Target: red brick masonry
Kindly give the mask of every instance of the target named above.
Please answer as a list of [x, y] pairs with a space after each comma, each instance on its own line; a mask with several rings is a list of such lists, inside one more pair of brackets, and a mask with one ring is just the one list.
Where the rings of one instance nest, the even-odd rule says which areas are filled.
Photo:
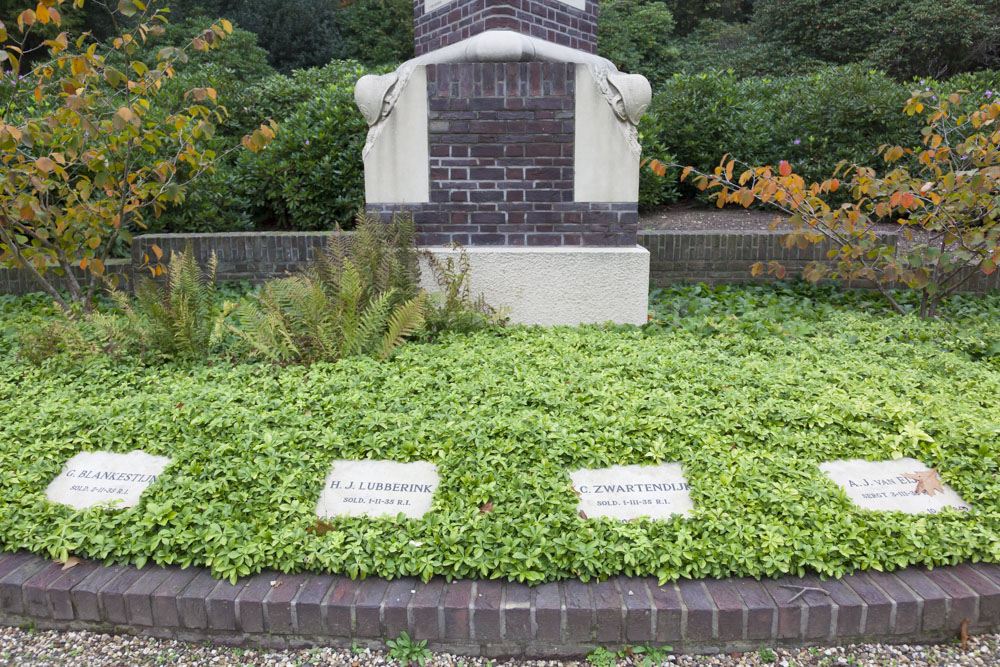
[[415, 0], [414, 5], [414, 28], [415, 54], [418, 56], [489, 30], [506, 29], [591, 53], [596, 53], [598, 0], [586, 0], [585, 10], [580, 10], [558, 0], [453, 0], [438, 7], [429, 13], [425, 13], [425, 0]]
[[422, 246], [457, 242], [464, 245], [555, 246], [635, 246], [639, 219], [636, 202], [574, 202], [575, 65], [571, 63], [462, 63], [427, 65], [429, 116], [430, 204], [369, 203], [368, 209], [384, 216], [403, 209], [412, 212]]
[[861, 640], [930, 642], [956, 636], [965, 620], [971, 633], [1000, 629], [1000, 565], [969, 564], [933, 569], [909, 568], [893, 573], [867, 572], [825, 581], [813, 576], [765, 580], [741, 579], [686, 581], [659, 586], [655, 579], [619, 577], [601, 582], [567, 581], [536, 586], [497, 581], [381, 579], [354, 580], [334, 575], [264, 573], [239, 580], [236, 585], [214, 579], [205, 569], [110, 567], [88, 560], [68, 570], [38, 556], [22, 552], [0, 555], [0, 624], [13, 625], [32, 623], [38, 628], [87, 629], [266, 647], [297, 647], [315, 645], [378, 645], [404, 631], [436, 650], [491, 656], [564, 657], [585, 654], [598, 645], [666, 644], [683, 651], [737, 651], [777, 644], [834, 643]]

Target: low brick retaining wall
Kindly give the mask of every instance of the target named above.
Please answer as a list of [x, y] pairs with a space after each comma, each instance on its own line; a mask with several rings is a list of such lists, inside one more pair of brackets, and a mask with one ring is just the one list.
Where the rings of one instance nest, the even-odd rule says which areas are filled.
[[[637, 242], [650, 251], [650, 279], [653, 286], [660, 287], [682, 282], [713, 284], [759, 282], [772, 279], [766, 276], [751, 278], [750, 267], [756, 262], [779, 261], [787, 267], [789, 276], [797, 277], [809, 261], [825, 259], [829, 244], [816, 244], [806, 249], [786, 248], [779, 242], [783, 232], [724, 232], [640, 231]], [[293, 272], [326, 242], [329, 232], [249, 232], [245, 233], [211, 234], [145, 235], [134, 238], [131, 264], [126, 259], [109, 267], [129, 278], [143, 275], [141, 268], [144, 254], [152, 257], [152, 245], [156, 244], [166, 253], [183, 249], [190, 243], [200, 261], [207, 261], [214, 250], [219, 260], [218, 280], [247, 280], [255, 284]], [[21, 294], [40, 290], [25, 272], [0, 268], [0, 293]], [[1000, 288], [1000, 271], [987, 275], [977, 272], [964, 287], [964, 292], [977, 293]]]
[[894, 573], [870, 572], [825, 581], [813, 576], [758, 581], [751, 579], [686, 581], [659, 586], [655, 579], [618, 577], [601, 582], [567, 581], [536, 586], [499, 581], [386, 579], [355, 580], [333, 575], [264, 573], [231, 583], [217, 580], [201, 568], [101, 566], [88, 560], [68, 570], [39, 556], [22, 552], [0, 554], [0, 624], [34, 624], [36, 628], [85, 629], [274, 648], [359, 644], [380, 647], [404, 631], [434, 650], [493, 657], [568, 657], [586, 654], [598, 645], [657, 644], [688, 652], [744, 651], [768, 645], [843, 643], [860, 641], [931, 642], [956, 637], [964, 621], [970, 634], [1000, 629], [1000, 565], [966, 564], [929, 570], [911, 567]]

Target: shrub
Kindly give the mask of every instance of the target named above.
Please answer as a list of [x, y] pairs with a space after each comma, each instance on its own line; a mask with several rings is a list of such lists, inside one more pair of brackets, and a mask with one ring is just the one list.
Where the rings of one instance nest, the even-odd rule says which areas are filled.
[[[933, 317], [941, 300], [961, 288], [977, 271], [992, 274], [1000, 262], [1000, 225], [996, 205], [1000, 190], [1000, 131], [995, 128], [1000, 115], [1000, 101], [980, 105], [978, 99], [969, 104], [956, 92], [945, 99], [928, 90], [915, 92], [905, 105], [907, 115], [923, 116], [923, 147], [882, 146], [878, 150], [890, 170], [881, 176], [873, 168], [857, 166], [835, 169], [832, 178], [808, 186], [787, 161], [780, 161], [777, 174], [768, 166], [747, 168], [736, 178], [736, 161], [725, 158], [712, 175], [702, 174], [696, 179], [700, 187], [719, 188], [715, 195], [719, 206], [730, 202], [747, 206], [756, 200], [773, 205], [789, 214], [793, 231], [782, 240], [789, 248], [827, 240], [833, 243], [828, 257], [835, 263], [833, 269], [822, 262], [811, 262], [802, 275], [813, 282], [828, 276], [871, 281], [899, 313], [906, 313], [888, 289], [899, 282], [921, 293], [920, 316]], [[874, 223], [887, 219], [899, 219], [908, 238], [916, 228], [927, 235], [905, 251], [879, 242]], [[830, 205], [829, 195], [841, 189], [841, 171], [852, 201], [839, 206]], [[755, 276], [766, 269], [783, 278], [785, 269], [774, 261], [768, 268], [758, 263], [753, 270]], [[912, 166], [899, 162], [908, 155], [914, 160]]]
[[[2, 31], [4, 57], [15, 77], [12, 103], [31, 97], [38, 106], [20, 105], [19, 112], [0, 122], [0, 202], [4, 223], [0, 228], [0, 264], [24, 269], [68, 312], [71, 308], [50, 277], [53, 273], [64, 277], [71, 299], [89, 310], [100, 283], [105, 280], [105, 263], [121, 243], [129, 243], [131, 230], [142, 228], [149, 213], [157, 214], [182, 195], [186, 183], [212, 168], [218, 153], [205, 145], [221, 113], [213, 108], [217, 93], [210, 87], [195, 87], [182, 99], [163, 108], [159, 90], [189, 50], [207, 49], [218, 45], [233, 29], [227, 21], [216, 24], [191, 39], [188, 47], [160, 49], [155, 67], [148, 67], [138, 57], [144, 36], [161, 32], [166, 13], [139, 0], [124, 0], [113, 9], [108, 7], [110, 22], [131, 27], [110, 43], [86, 45], [86, 34], [71, 42], [67, 33], [46, 42], [47, 60], [25, 74], [32, 86], [22, 84], [20, 57], [34, 23], [59, 22], [57, 7], [42, 4], [19, 14], [17, 27]], [[254, 149], [262, 147], [274, 133], [264, 127], [245, 139], [243, 144]], [[79, 281], [73, 271], [78, 268], [89, 272], [85, 281]]]
[[883, 75], [859, 65], [826, 68], [811, 75], [775, 79], [759, 78], [740, 79], [728, 72], [674, 75], [654, 97], [647, 117], [640, 126], [645, 155], [657, 157], [656, 153], [673, 154], [680, 163], [710, 171], [724, 152], [758, 165], [787, 160], [807, 178], [823, 178], [840, 159], [865, 164], [873, 160], [872, 147], [884, 143], [912, 143], [920, 136], [898, 111], [906, 97], [903, 87]]
[[414, 56], [413, 7], [411, 0], [348, 0], [341, 3], [346, 7], [343, 13], [344, 35], [344, 52], [342, 57], [356, 60], [369, 65], [379, 65], [402, 62]]
[[753, 0], [662, 0], [674, 18], [676, 34], [683, 35], [687, 34], [708, 22], [740, 23], [749, 20], [752, 15]]
[[717, 70], [730, 72], [738, 78], [745, 78], [754, 76], [783, 77], [812, 72], [827, 64], [820, 60], [805, 56], [791, 46], [763, 39], [757, 30], [751, 25], [711, 20], [702, 22], [697, 29], [679, 38], [677, 44], [680, 54], [675, 66], [678, 72], [701, 73]]
[[109, 313], [94, 313], [87, 318], [102, 338], [112, 345], [127, 352], [148, 351], [165, 358], [203, 358], [216, 342], [215, 311], [215, 275], [217, 263], [214, 253], [208, 265], [207, 275], [203, 274], [189, 245], [185, 252], [173, 253], [169, 260], [163, 285], [155, 283], [149, 278], [142, 279], [137, 286], [134, 303], [126, 293], [116, 290], [111, 293], [115, 309]]
[[372, 217], [361, 217], [357, 236], [350, 243], [334, 235], [326, 252], [298, 275], [285, 279], [268, 282], [257, 297], [236, 307], [227, 304], [227, 312], [235, 308], [238, 325], [228, 327], [241, 338], [249, 355], [278, 362], [335, 360], [354, 355], [371, 355], [383, 360], [408, 336], [422, 324], [425, 295], [422, 291], [410, 298], [416, 283], [413, 262], [413, 225], [409, 220], [396, 219], [391, 227]]
[[612, 61], [622, 71], [645, 75], [655, 91], [662, 81], [673, 72], [673, 61], [678, 57], [678, 50], [670, 43], [669, 36], [673, 30], [673, 19], [665, 4], [659, 1], [645, 2], [638, 0], [601, 0], [598, 25], [598, 53]]
[[425, 315], [424, 338], [429, 340], [434, 338], [436, 334], [447, 331], [466, 333], [505, 324], [507, 320], [506, 309], [493, 307], [487, 303], [483, 295], [473, 298], [469, 281], [471, 268], [467, 253], [460, 245], [454, 243], [453, 248], [460, 250], [458, 258], [450, 256], [441, 260], [428, 251], [422, 251], [427, 266], [441, 291], [430, 295]]
[[313, 91], [310, 98], [300, 103], [291, 115], [281, 120], [281, 130], [272, 145], [252, 158], [239, 158], [239, 168], [244, 171], [250, 196], [256, 209], [256, 219], [268, 225], [304, 230], [331, 229], [339, 222], [349, 226], [355, 214], [364, 204], [364, 168], [361, 154], [368, 126], [355, 105], [353, 92], [355, 81], [369, 71], [357, 63], [346, 61], [329, 65], [323, 72], [331, 77], [326, 86]]
[[867, 61], [899, 78], [915, 76], [941, 76], [997, 64], [1000, 53], [1000, 11], [995, 2], [988, 4], [980, 0], [912, 0], [899, 6], [890, 27], [868, 51]]
[[978, 0], [759, 0], [754, 5], [753, 23], [767, 41], [790, 47], [799, 54], [833, 63], [867, 62], [901, 78], [916, 76], [941, 76], [994, 65], [1000, 55], [1000, 13], [994, 3]]
[[754, 4], [753, 23], [766, 40], [791, 47], [803, 55], [832, 63], [848, 63], [862, 59], [871, 47], [884, 37], [887, 29], [895, 17], [900, 0], [757, 0]]

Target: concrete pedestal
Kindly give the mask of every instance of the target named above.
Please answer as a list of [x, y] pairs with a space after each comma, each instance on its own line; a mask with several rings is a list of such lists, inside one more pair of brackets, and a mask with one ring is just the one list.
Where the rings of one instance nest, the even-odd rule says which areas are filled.
[[[483, 295], [487, 303], [495, 307], [506, 307], [512, 323], [548, 325], [572, 325], [611, 322], [622, 324], [641, 324], [647, 322], [650, 254], [644, 247], [549, 247], [533, 248], [500, 246], [494, 247], [465, 247], [470, 265], [470, 285], [473, 296]], [[429, 292], [440, 291], [426, 257], [421, 257], [421, 284]], [[452, 256], [457, 261], [461, 250], [440, 247], [423, 247], [441, 262]]]

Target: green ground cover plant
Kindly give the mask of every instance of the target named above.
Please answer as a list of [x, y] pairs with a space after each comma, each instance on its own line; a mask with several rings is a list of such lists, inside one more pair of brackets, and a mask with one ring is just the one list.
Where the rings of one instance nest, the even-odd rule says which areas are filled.
[[[217, 576], [233, 578], [262, 570], [343, 572], [352, 576], [495, 577], [532, 582], [627, 573], [661, 578], [802, 573], [841, 574], [859, 568], [891, 569], [911, 564], [939, 565], [967, 560], [1000, 561], [1000, 428], [995, 399], [1000, 384], [1000, 296], [950, 298], [936, 321], [892, 314], [879, 295], [835, 292], [832, 287], [780, 286], [745, 288], [678, 288], [654, 294], [650, 325], [491, 329], [467, 335], [443, 334], [433, 343], [404, 345], [388, 363], [363, 356], [300, 367], [225, 361], [143, 364], [133, 359], [96, 356], [77, 363], [57, 356], [36, 367], [17, 357], [20, 331], [47, 316], [39, 298], [0, 300], [0, 547], [128, 562], [209, 566]], [[333, 518], [323, 535], [313, 531], [316, 501], [332, 460], [344, 459], [432, 460], [442, 476], [431, 510], [424, 518]], [[568, 472], [576, 468], [679, 460], [691, 486], [695, 509], [691, 518], [624, 523], [579, 518]], [[885, 459], [911, 455], [935, 469], [975, 509], [919, 516], [862, 511], [820, 473], [818, 463], [837, 458]], [[43, 490], [71, 455], [84, 450], [129, 451], [138, 448], [173, 461], [134, 509], [75, 509], [46, 502]], [[917, 295], [899, 294], [900, 303], [917, 309]]]

